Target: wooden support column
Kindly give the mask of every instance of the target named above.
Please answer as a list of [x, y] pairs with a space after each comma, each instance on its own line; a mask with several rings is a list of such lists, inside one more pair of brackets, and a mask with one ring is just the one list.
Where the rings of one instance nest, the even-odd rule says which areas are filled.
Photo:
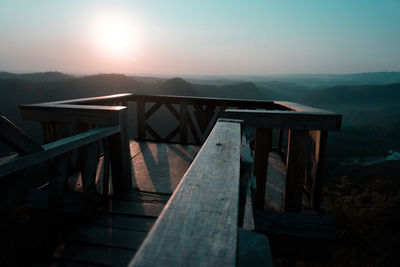
[[188, 107], [187, 109], [188, 104], [186, 100], [182, 100], [184, 101], [180, 101], [180, 143], [182, 144], [186, 144], [187, 142], [187, 137], [188, 119], [189, 116], [188, 111]]
[[102, 141], [104, 151], [103, 166], [103, 195], [108, 195], [109, 193], [110, 172], [110, 149], [109, 142], [108, 138], [103, 138]]
[[137, 138], [140, 140], [144, 140], [145, 138], [145, 102], [143, 97], [137, 97], [137, 101], [136, 99], [137, 105]]
[[121, 128], [120, 132], [113, 135], [109, 137], [110, 147], [111, 168], [112, 172], [113, 192], [114, 196], [119, 193], [128, 191], [132, 190], [132, 178], [131, 161], [129, 143], [129, 138], [127, 128], [127, 109], [123, 109], [125, 110], [121, 110], [119, 123]]
[[85, 199], [85, 204], [87, 208], [93, 209], [95, 208], [96, 188], [95, 179], [96, 181], [96, 175], [98, 164], [99, 159], [98, 146], [98, 142], [93, 142], [84, 147], [80, 148], [79, 154], [81, 165], [82, 181]]
[[284, 212], [301, 212], [303, 191], [303, 185], [305, 177], [306, 172], [307, 156], [307, 142], [308, 130], [289, 130], [288, 152], [287, 159], [287, 174], [285, 190], [284, 195]]
[[256, 209], [263, 209], [264, 207], [265, 190], [267, 175], [268, 161], [269, 151], [271, 146], [272, 138], [272, 129], [257, 128], [256, 133], [256, 143], [254, 165], [254, 173], [256, 177], [256, 195], [254, 204]]
[[44, 142], [46, 144], [52, 142], [56, 140], [55, 133], [55, 123], [53, 122], [47, 122], [43, 121], [45, 122], [41, 122], [42, 126]]
[[[325, 169], [326, 161], [327, 145], [328, 131], [318, 131], [315, 137], [319, 143], [318, 150], [319, 148], [318, 155], [316, 150], [315, 156], [317, 161], [316, 172], [315, 177], [314, 175], [311, 197], [311, 204], [312, 208], [318, 211], [321, 209], [321, 205], [323, 200], [323, 178]], [[318, 139], [319, 136], [319, 141]]]

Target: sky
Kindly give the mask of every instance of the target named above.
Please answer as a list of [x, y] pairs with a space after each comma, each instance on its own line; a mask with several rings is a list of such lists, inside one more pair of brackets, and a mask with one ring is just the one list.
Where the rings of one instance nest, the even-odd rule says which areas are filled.
[[199, 1], [181, 0], [114, 1], [36, 0], [0, 0], [0, 71], [24, 72], [59, 71], [74, 74], [115, 73], [157, 75], [256, 75], [314, 73], [349, 73], [387, 71], [400, 71], [400, 0], [309, 0], [295, 1], [283, 0], [269, 1], [203, 0]]

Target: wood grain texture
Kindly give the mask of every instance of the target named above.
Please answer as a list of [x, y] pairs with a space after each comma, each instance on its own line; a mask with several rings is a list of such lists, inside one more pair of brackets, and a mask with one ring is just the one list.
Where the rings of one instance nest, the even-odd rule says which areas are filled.
[[129, 266], [235, 266], [237, 257], [239, 183], [240, 175], [240, 156], [241, 142], [240, 124], [236, 123], [218, 122], [190, 167], [181, 182], [132, 261]]

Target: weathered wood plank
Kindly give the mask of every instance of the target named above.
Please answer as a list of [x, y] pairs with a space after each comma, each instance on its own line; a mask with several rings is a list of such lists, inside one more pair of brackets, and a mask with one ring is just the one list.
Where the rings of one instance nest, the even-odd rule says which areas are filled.
[[138, 189], [142, 191], [165, 193], [172, 194], [179, 183], [187, 169], [196, 155], [199, 148], [195, 146], [174, 144], [156, 143], [146, 142], [148, 143], [140, 143], [140, 147], [142, 152], [132, 159], [134, 177]]
[[256, 133], [256, 144], [254, 164], [254, 174], [256, 177], [256, 192], [255, 201], [254, 205], [256, 209], [264, 209], [265, 187], [267, 179], [267, 174], [268, 160], [269, 152], [272, 140], [272, 129], [257, 128]]
[[302, 205], [303, 191], [303, 185], [306, 173], [307, 155], [307, 141], [308, 131], [302, 130], [290, 130], [289, 133], [288, 154], [287, 157], [287, 174], [285, 190], [284, 195], [284, 212], [301, 212]]
[[4, 143], [17, 152], [24, 155], [27, 154], [38, 152], [43, 150], [43, 148], [9, 120], [3, 116], [0, 116], [0, 142]]
[[272, 111], [262, 110], [249, 110], [227, 109], [223, 116], [229, 118], [245, 120], [244, 127], [265, 128], [292, 129], [301, 130], [327, 130], [338, 131], [341, 127], [341, 115], [328, 112], [319, 113], [296, 111], [282, 111], [276, 110]]
[[105, 124], [117, 124], [119, 119], [119, 114], [122, 110], [126, 110], [128, 107], [118, 106], [108, 106], [86, 105], [56, 104], [58, 105], [43, 103], [45, 104], [37, 104], [20, 106], [21, 115], [24, 120], [50, 121], [82, 123]]
[[241, 138], [240, 127], [239, 123], [218, 122], [176, 190], [129, 266], [236, 266], [237, 253], [238, 224], [238, 203], [240, 171], [240, 142]]
[[8, 161], [0, 163], [0, 177], [2, 177], [22, 169], [30, 167], [70, 151], [72, 151], [95, 141], [111, 135], [116, 133], [120, 131], [120, 126], [108, 126], [110, 127], [95, 128], [83, 133], [79, 134], [69, 137], [47, 144], [43, 145], [44, 150], [39, 152], [15, 158], [11, 159]]
[[148, 102], [160, 102], [174, 104], [179, 104], [182, 99], [188, 101], [188, 105], [198, 104], [209, 105], [220, 105], [225, 102], [226, 106], [234, 107], [242, 106], [250, 108], [264, 108], [270, 110], [291, 110], [290, 108], [277, 104], [273, 101], [258, 100], [238, 99], [223, 98], [203, 97], [187, 96], [165, 95], [131, 95], [126, 98], [130, 101], [135, 101], [139, 98], [143, 97]]

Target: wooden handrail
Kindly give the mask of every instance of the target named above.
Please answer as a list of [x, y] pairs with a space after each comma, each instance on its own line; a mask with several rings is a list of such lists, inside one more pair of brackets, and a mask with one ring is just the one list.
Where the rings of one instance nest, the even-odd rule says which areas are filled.
[[3, 177], [21, 170], [27, 168], [56, 157], [63, 154], [87, 145], [93, 142], [112, 135], [117, 133], [120, 131], [120, 127], [118, 124], [117, 126], [113, 126], [97, 128], [92, 129], [88, 131], [53, 142], [42, 146], [43, 150], [33, 153], [22, 156], [16, 157], [6, 161], [0, 163], [0, 177]]
[[265, 110], [252, 110], [230, 109], [225, 110], [224, 117], [228, 118], [244, 120], [244, 127], [261, 128], [290, 129], [303, 130], [323, 130], [338, 131], [341, 127], [341, 121], [342, 115], [330, 112], [312, 108], [309, 108], [304, 111], [303, 110], [293, 111]]
[[212, 131], [162, 212], [133, 259], [129, 266], [235, 266], [237, 257], [238, 229], [239, 194], [241, 135], [240, 123], [220, 121], [216, 124]]

